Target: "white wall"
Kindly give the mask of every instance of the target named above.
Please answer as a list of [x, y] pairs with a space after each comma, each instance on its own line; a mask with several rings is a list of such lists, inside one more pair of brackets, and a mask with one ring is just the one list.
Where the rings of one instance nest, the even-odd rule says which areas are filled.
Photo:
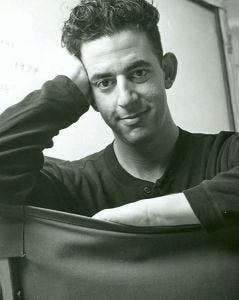
[[222, 60], [220, 51], [222, 46], [219, 42], [218, 29], [214, 13], [210, 10], [191, 1], [178, 0], [162, 1], [157, 1], [162, 16], [160, 29], [161, 28], [164, 47], [166, 51], [172, 51], [177, 55], [179, 63], [178, 76], [174, 88], [169, 91], [169, 103], [175, 119], [179, 125], [189, 130], [207, 132], [216, 132], [223, 129], [228, 131], [231, 127], [230, 122], [230, 111], [228, 111], [228, 103], [227, 94], [224, 77], [225, 72], [222, 65]]
[[[159, 7], [161, 15], [160, 29], [165, 50], [175, 52], [179, 61], [178, 77], [173, 88], [168, 94], [169, 102], [174, 118], [179, 125], [188, 130], [207, 132], [216, 132], [220, 130], [227, 130], [231, 129], [226, 92], [224, 82], [220, 51], [214, 14], [209, 10], [187, 0], [160, 0], [155, 2]], [[8, 106], [17, 102], [33, 89], [40, 88], [44, 81], [52, 78], [58, 74], [66, 74], [72, 67], [72, 63], [67, 53], [60, 46], [60, 34], [63, 22], [67, 17], [71, 7], [76, 5], [77, 0], [57, 0], [51, 1], [39, 0], [35, 1], [29, 0], [10, 0], [6, 1], [0, 0], [0, 100], [0, 112]], [[54, 148], [46, 151], [47, 155], [70, 159], [78, 158], [94, 152], [101, 149], [112, 140], [112, 134], [103, 122], [98, 114], [92, 110], [84, 115], [78, 123], [61, 132], [60, 136], [56, 137]]]

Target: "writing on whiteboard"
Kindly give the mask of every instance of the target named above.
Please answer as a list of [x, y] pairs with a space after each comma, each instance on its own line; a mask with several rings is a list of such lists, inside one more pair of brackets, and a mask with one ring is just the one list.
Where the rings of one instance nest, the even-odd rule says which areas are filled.
[[32, 73], [34, 76], [38, 71], [38, 67], [28, 64], [21, 62], [16, 62], [15, 65], [15, 69], [18, 71], [20, 71], [28, 73]]
[[1, 83], [0, 84], [0, 93], [8, 94], [13, 91], [16, 87], [17, 86], [13, 84]]
[[1, 39], [0, 42], [0, 47], [13, 48], [14, 48], [14, 42]]

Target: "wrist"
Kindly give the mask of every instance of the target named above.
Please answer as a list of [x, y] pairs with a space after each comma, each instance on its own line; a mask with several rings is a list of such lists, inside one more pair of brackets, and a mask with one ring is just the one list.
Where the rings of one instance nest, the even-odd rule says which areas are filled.
[[160, 197], [146, 200], [144, 201], [152, 201], [146, 204], [148, 212], [150, 218], [156, 221], [159, 225], [166, 226], [182, 225], [189, 224], [200, 224], [199, 220], [194, 213], [188, 201], [183, 193], [179, 193], [177, 194], [173, 194]]
[[71, 107], [72, 112], [73, 112], [78, 115], [76, 116], [78, 117], [84, 113], [89, 109], [89, 105], [84, 95], [78, 87], [71, 79], [64, 75], [58, 75], [52, 80], [47, 81], [43, 86], [42, 89], [42, 93], [44, 94], [44, 98], [49, 99], [53, 99], [60, 102], [59, 105], [64, 106], [67, 112], [68, 109], [66, 108]]

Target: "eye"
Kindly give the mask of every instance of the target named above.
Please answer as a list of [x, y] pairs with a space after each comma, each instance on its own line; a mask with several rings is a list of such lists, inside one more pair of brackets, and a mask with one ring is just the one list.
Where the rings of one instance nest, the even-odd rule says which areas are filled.
[[143, 69], [140, 69], [133, 72], [133, 74], [134, 77], [141, 77], [146, 75], [147, 73], [147, 71]]
[[111, 79], [104, 79], [97, 82], [97, 87], [103, 90], [105, 90], [111, 87], [114, 83], [115, 82]]
[[142, 83], [148, 80], [149, 78], [149, 76], [150, 72], [148, 70], [144, 69], [137, 69], [133, 71], [130, 76], [133, 81], [137, 83]]

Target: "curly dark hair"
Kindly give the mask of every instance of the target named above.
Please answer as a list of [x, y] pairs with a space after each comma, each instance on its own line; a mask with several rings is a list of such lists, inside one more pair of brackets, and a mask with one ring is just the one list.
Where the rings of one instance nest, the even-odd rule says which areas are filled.
[[144, 0], [81, 0], [79, 5], [73, 9], [68, 20], [64, 24], [62, 36], [62, 46], [67, 48], [70, 53], [81, 59], [81, 45], [85, 42], [93, 40], [103, 36], [110, 36], [125, 29], [132, 28], [136, 28], [143, 31], [146, 35], [150, 42], [153, 50], [160, 62], [161, 62], [163, 56], [163, 52], [160, 35], [157, 24], [159, 20], [159, 12], [153, 5]]

